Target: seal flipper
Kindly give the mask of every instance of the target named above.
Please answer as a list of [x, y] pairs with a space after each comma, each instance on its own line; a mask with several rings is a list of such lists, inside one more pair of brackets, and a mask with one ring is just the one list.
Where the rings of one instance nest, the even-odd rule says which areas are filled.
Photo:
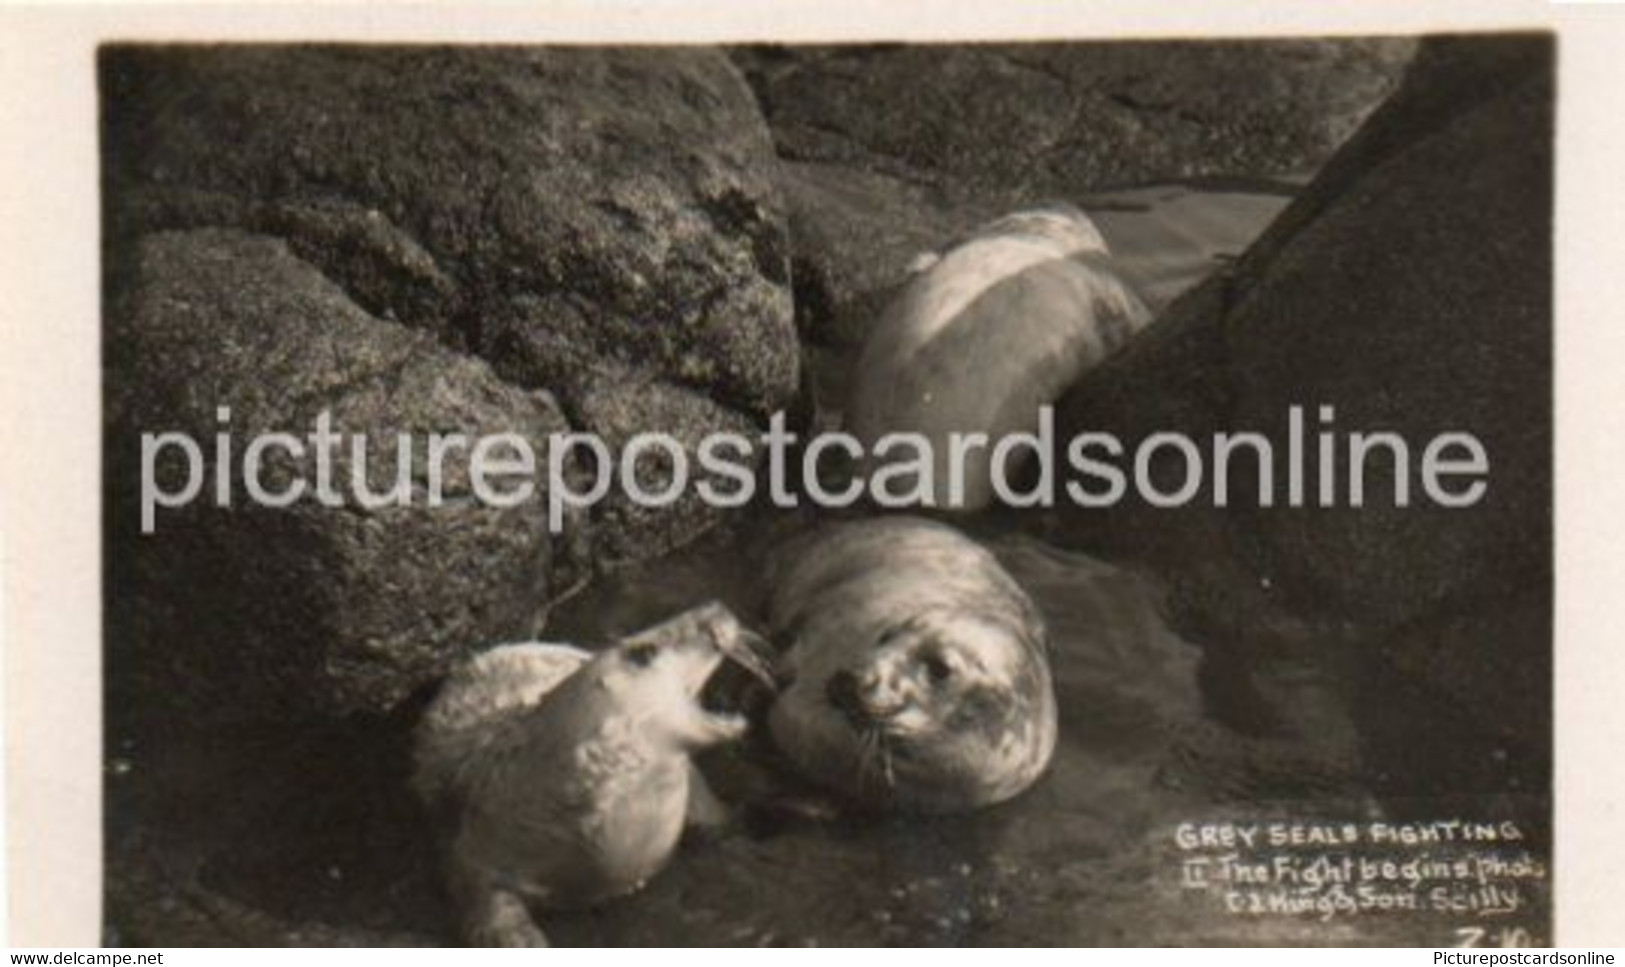
[[463, 865], [453, 873], [450, 886], [460, 915], [464, 937], [472, 946], [489, 947], [550, 947], [545, 935], [533, 918], [523, 898], [513, 891], [496, 885], [490, 878]]
[[518, 895], [504, 890], [494, 890], [487, 894], [479, 910], [469, 910], [470, 917], [479, 916], [479, 922], [469, 921], [468, 936], [473, 945], [484, 947], [548, 947], [549, 943]]

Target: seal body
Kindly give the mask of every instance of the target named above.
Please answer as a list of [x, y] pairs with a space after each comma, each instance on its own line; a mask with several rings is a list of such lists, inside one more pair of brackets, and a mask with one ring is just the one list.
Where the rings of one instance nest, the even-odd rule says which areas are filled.
[[[1150, 311], [1113, 268], [1105, 241], [1087, 216], [1071, 205], [1056, 205], [997, 218], [939, 256], [922, 260], [918, 271], [895, 297], [866, 337], [846, 411], [846, 428], [865, 448], [864, 473], [898, 461], [897, 453], [914, 463], [914, 447], [876, 455], [876, 445], [890, 433], [917, 433], [931, 444], [930, 481], [905, 471], [889, 486], [898, 492], [930, 494], [930, 505], [947, 509], [979, 509], [993, 501], [992, 451], [1002, 437], [1039, 430], [1039, 410], [1151, 321]], [[956, 454], [949, 441], [957, 433], [965, 448]]]
[[562, 644], [522, 644], [499, 647], [476, 657], [451, 675], [417, 730], [415, 784], [422, 799], [446, 826], [448, 884], [469, 941], [482, 945], [545, 946], [530, 911], [586, 906], [636, 889], [665, 865], [682, 834], [694, 777], [690, 753], [744, 734], [744, 717], [704, 711], [698, 692], [725, 654], [742, 654], [741, 629], [727, 609], [711, 603], [594, 654]]
[[768, 615], [774, 639], [786, 643], [781, 659], [784, 687], [768, 713], [773, 742], [801, 772], [848, 800], [865, 807], [933, 812], [962, 811], [1003, 801], [1025, 790], [1044, 772], [1056, 743], [1056, 709], [1042, 620], [1035, 606], [989, 552], [945, 525], [908, 517], [890, 517], [836, 525], [786, 547], [773, 576]]

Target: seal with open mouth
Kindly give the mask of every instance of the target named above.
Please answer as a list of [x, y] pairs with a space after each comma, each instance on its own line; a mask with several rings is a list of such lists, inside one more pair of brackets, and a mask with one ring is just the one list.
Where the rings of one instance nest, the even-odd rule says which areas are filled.
[[803, 774], [863, 807], [933, 812], [966, 810], [1003, 801], [1027, 789], [1045, 770], [1056, 744], [1057, 715], [1042, 619], [1036, 607], [990, 553], [949, 527], [917, 518], [891, 517], [835, 525], [782, 548], [779, 569], [772, 576], [768, 618], [774, 638], [787, 646], [780, 659], [783, 688], [768, 713], [773, 742]]
[[695, 608], [595, 655], [566, 645], [532, 643], [497, 647], [472, 659], [450, 677], [428, 711], [417, 732], [415, 784], [422, 799], [446, 825], [448, 883], [468, 940], [478, 945], [545, 946], [545, 939], [530, 911], [582, 907], [633, 891], [665, 865], [680, 839], [692, 796], [707, 795], [689, 755], [743, 735], [747, 723], [742, 715], [708, 711], [700, 705], [700, 690], [727, 656], [767, 679], [766, 669], [747, 644], [747, 634], [726, 607], [714, 603]]

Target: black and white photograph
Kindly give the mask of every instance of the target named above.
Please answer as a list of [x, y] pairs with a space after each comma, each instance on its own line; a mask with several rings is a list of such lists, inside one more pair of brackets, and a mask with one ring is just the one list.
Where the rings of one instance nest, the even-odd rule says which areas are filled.
[[688, 42], [409, 40], [100, 37], [92, 50], [97, 224], [96, 440], [97, 682], [84, 687], [100, 751], [95, 943], [110, 947], [1323, 946], [1549, 948], [1559, 944], [1554, 668], [1559, 607], [1555, 522], [1557, 215], [1559, 34], [1535, 19], [1524, 28], [1072, 36]]

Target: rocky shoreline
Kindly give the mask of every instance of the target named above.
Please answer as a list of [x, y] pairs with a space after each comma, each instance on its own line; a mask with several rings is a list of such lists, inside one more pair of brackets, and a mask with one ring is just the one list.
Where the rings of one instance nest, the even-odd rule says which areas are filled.
[[[1247, 255], [1172, 303], [1146, 340], [1062, 400], [1062, 426], [1199, 433], [1267, 421], [1287, 401], [1332, 401], [1354, 422], [1431, 432], [1493, 412], [1497, 492], [1479, 511], [1264, 518], [1242, 512], [1119, 510], [991, 523], [1142, 570], [1167, 601], [1143, 606], [1149, 623], [1202, 648], [1203, 719], [1165, 754], [1186, 783], [1168, 806], [1301, 793], [1307, 775], [1336, 797], [1490, 792], [1542, 796], [1549, 784], [1550, 556], [1551, 41], [1514, 38], [823, 48], [660, 49], [107, 47], [101, 57], [104, 147], [109, 941], [125, 943], [417, 943], [442, 941], [425, 834], [406, 799], [402, 742], [421, 697], [469, 647], [541, 634], [566, 595], [769, 526], [686, 499], [659, 511], [611, 500], [550, 535], [540, 501], [517, 508], [244, 511], [198, 506], [171, 514], [159, 540], [136, 533], [134, 440], [154, 427], [209, 438], [225, 405], [238, 432], [307, 428], [317, 411], [371, 432], [590, 430], [619, 447], [635, 432], [661, 430], [692, 444], [714, 430], [754, 430], [781, 409], [808, 423], [909, 260], [1007, 207], [1058, 196], [1079, 202], [1124, 184], [1314, 177]], [[329, 883], [249, 882], [280, 864], [231, 854], [281, 816], [280, 848], [310, 859], [333, 853]], [[1054, 900], [1021, 922], [1038, 926], [1076, 899], [1060, 881], [1035, 888], [1010, 879], [988, 895], [1035, 889]], [[583, 939], [658, 940], [613, 916]], [[1155, 919], [1163, 900], [1131, 892], [1113, 909]], [[323, 903], [260, 910], [254, 897], [308, 893]], [[1138, 853], [1102, 860], [1133, 880], [1151, 860]], [[727, 846], [742, 871], [772, 865], [748, 845]], [[958, 936], [921, 927], [895, 939]]]

